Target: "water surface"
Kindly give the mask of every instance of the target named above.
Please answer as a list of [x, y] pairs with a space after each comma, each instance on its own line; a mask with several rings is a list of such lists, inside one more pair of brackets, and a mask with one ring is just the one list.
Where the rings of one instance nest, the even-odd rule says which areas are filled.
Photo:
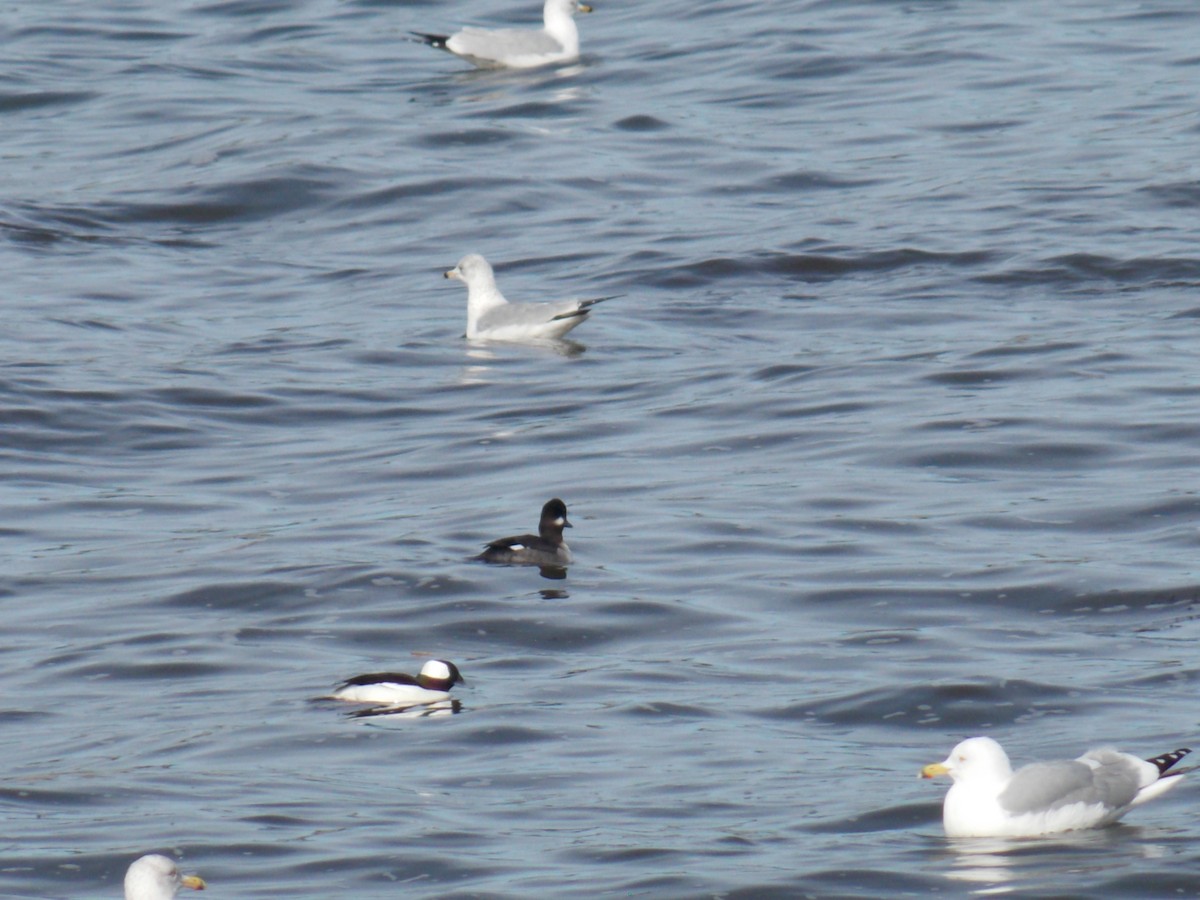
[[[1033, 843], [948, 842], [940, 832], [941, 787], [914, 777], [965, 735], [991, 733], [1021, 762], [1111, 742], [1149, 757], [1195, 740], [1199, 365], [1197, 13], [1186, 5], [859, 3], [608, 5], [582, 20], [584, 58], [559, 70], [487, 73], [403, 39], [406, 32], [536, 20], [536, 10], [500, 5], [227, 2], [172, 8], [132, 2], [14, 8], [7, 23], [0, 241], [6, 313], [0, 386], [3, 526], [4, 846], [0, 894], [33, 898], [118, 897], [124, 866], [143, 851], [172, 851], [220, 897], [954, 896], [974, 891], [1109, 897], [1196, 894], [1196, 832], [1188, 784], [1112, 829]], [[514, 300], [616, 294], [561, 348], [467, 345], [463, 289], [440, 276], [466, 252], [484, 252]], [[455, 660], [468, 679], [458, 716], [359, 720], [318, 699], [339, 679], [365, 670], [416, 670], [429, 654]], [[557, 494], [570, 505], [575, 563], [564, 580], [469, 561], [483, 541], [533, 527], [542, 502]]]

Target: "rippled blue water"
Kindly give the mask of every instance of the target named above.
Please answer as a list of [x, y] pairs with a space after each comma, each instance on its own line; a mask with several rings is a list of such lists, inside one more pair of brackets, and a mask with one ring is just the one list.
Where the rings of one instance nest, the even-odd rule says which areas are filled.
[[[557, 71], [483, 72], [403, 38], [408, 30], [536, 21], [536, 5], [337, 2], [128, 3], [17, 4], [6, 11], [0, 211], [3, 576], [0, 893], [7, 897], [117, 897], [126, 863], [150, 849], [175, 853], [221, 897], [951, 896], [972, 891], [1112, 897], [1198, 893], [1194, 784], [1100, 832], [1028, 843], [947, 842], [940, 829], [941, 787], [914, 778], [966, 734], [993, 734], [1019, 762], [1111, 742], [1148, 756], [1196, 741], [1200, 395], [1199, 11], [1185, 3], [602, 3], [582, 24], [584, 59]], [[512, 299], [621, 294], [575, 332], [576, 348], [467, 345], [464, 291], [439, 274], [470, 250], [488, 255]], [[382, 668], [415, 670], [427, 654], [456, 660], [467, 678], [460, 716], [364, 721], [316, 700], [341, 677]], [[557, 494], [570, 505], [576, 561], [565, 581], [469, 561], [484, 540], [533, 527], [542, 501]]]

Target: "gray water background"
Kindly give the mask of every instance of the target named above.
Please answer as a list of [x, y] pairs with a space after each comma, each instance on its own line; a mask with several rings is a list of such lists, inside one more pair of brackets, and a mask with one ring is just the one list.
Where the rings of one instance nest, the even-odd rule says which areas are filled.
[[[483, 72], [403, 38], [407, 31], [534, 22], [536, 2], [81, 2], [0, 6], [0, 298], [1, 607], [0, 896], [50, 898], [116, 897], [128, 861], [156, 849], [207, 877], [211, 898], [957, 896], [975, 891], [1084, 898], [1200, 894], [1196, 786], [1187, 784], [1111, 829], [1039, 842], [947, 842], [940, 830], [941, 786], [914, 777], [965, 735], [991, 733], [1021, 762], [1110, 742], [1147, 756], [1197, 741], [1200, 388], [1200, 13], [1193, 3], [602, 2], [582, 22], [581, 63], [533, 72]], [[576, 331], [573, 352], [464, 342], [465, 292], [440, 274], [467, 251], [487, 254], [514, 300], [619, 294]], [[429, 654], [455, 660], [468, 679], [459, 716], [363, 721], [317, 699], [341, 677], [382, 668], [414, 671]], [[570, 505], [576, 563], [564, 581], [468, 561], [484, 540], [533, 527], [541, 503], [557, 494]]]

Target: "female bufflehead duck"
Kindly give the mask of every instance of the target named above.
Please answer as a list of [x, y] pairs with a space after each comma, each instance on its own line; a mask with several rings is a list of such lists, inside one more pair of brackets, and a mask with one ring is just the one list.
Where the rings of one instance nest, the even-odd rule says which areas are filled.
[[546, 0], [543, 10], [544, 27], [540, 30], [526, 29], [493, 29], [465, 28], [451, 36], [418, 32], [409, 32], [434, 48], [446, 50], [466, 59], [480, 67], [530, 68], [548, 64], [575, 60], [579, 54], [579, 36], [574, 17], [577, 12], [588, 13], [592, 11], [591, 7], [576, 0]]
[[194, 875], [181, 875], [174, 860], [162, 855], [152, 854], [140, 857], [129, 866], [124, 881], [124, 891], [126, 900], [168, 900], [175, 897], [179, 888], [184, 887], [195, 890], [203, 890], [207, 886], [202, 879]]
[[462, 280], [468, 288], [468, 312], [466, 338], [473, 340], [521, 341], [542, 341], [559, 339], [586, 319], [594, 305], [612, 297], [542, 303], [509, 303], [498, 288], [491, 265], [480, 254], [468, 254], [452, 269], [444, 273], [444, 277]]
[[424, 664], [416, 677], [405, 673], [373, 673], [355, 676], [342, 683], [331, 696], [335, 699], [351, 702], [366, 703], [396, 707], [428, 704], [449, 699], [452, 686], [457, 683], [465, 683], [461, 674], [453, 663], [441, 660], [429, 660]]
[[539, 535], [528, 534], [503, 538], [489, 542], [484, 551], [475, 558], [488, 562], [513, 565], [568, 566], [573, 559], [568, 546], [563, 539], [563, 528], [573, 527], [567, 518], [567, 508], [561, 499], [555, 498], [543, 505], [539, 525]]

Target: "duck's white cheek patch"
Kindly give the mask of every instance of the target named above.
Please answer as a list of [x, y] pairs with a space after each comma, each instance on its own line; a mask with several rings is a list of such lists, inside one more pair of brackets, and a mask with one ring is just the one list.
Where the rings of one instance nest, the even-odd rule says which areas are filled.
[[555, 524], [559, 527], [563, 527], [565, 520], [561, 517], [555, 519]]

